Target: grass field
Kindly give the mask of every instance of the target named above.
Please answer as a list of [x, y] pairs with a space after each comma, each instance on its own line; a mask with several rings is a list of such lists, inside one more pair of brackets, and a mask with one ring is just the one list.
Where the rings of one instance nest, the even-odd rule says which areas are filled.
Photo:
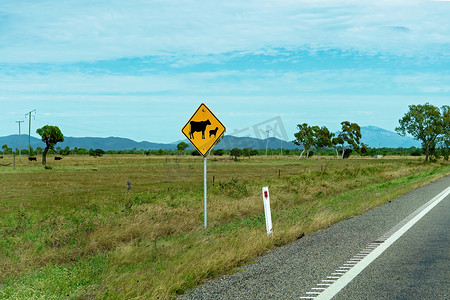
[[[13, 169], [13, 165], [0, 166], [0, 298], [82, 299], [87, 298], [173, 298], [187, 289], [207, 279], [229, 271], [234, 267], [249, 261], [275, 247], [296, 239], [301, 233], [308, 234], [339, 221], [364, 212], [414, 188], [450, 174], [449, 162], [426, 164], [416, 158], [364, 159], [339, 160], [332, 158], [317, 158], [299, 161], [296, 157], [255, 157], [235, 162], [228, 158], [208, 158], [208, 230], [203, 230], [203, 159], [196, 157], [149, 157], [142, 155], [108, 155], [98, 158], [84, 156], [69, 156], [60, 161], [47, 160], [52, 169], [44, 169], [39, 162], [29, 162], [24, 160]], [[270, 239], [266, 236], [261, 186], [269, 186], [270, 190], [274, 234]], [[126, 184], [129, 179], [132, 183], [131, 193], [126, 194]], [[12, 156], [4, 156], [2, 164], [12, 163]]]

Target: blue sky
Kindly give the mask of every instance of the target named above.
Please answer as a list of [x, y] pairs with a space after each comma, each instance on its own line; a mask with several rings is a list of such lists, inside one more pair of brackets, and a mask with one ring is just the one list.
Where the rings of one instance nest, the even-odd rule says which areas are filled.
[[66, 136], [128, 137], [138, 141], [173, 142], [184, 138], [180, 130], [203, 101], [227, 127], [228, 134], [277, 117], [281, 118], [289, 140], [292, 140], [297, 124], [324, 125], [334, 131], [338, 131], [340, 122], [347, 120], [365, 126], [372, 125], [393, 131], [410, 104], [430, 103], [439, 106], [450, 105], [450, 1], [316, 1], [288, 0], [266, 1], [39, 1], [3, 0], [0, 4], [0, 136], [19, 133], [16, 121], [23, 120], [22, 132], [28, 132], [26, 113], [36, 108], [37, 113], [32, 123], [32, 132], [46, 124], [57, 125]]

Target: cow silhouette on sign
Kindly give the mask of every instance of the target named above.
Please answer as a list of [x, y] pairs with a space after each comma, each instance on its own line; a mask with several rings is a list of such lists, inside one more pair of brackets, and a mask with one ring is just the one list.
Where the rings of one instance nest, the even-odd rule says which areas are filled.
[[190, 124], [190, 128], [189, 137], [192, 139], [194, 139], [194, 133], [197, 132], [202, 132], [202, 139], [205, 139], [205, 135], [206, 127], [211, 124], [209, 120], [209, 119], [205, 121], [191, 121]]

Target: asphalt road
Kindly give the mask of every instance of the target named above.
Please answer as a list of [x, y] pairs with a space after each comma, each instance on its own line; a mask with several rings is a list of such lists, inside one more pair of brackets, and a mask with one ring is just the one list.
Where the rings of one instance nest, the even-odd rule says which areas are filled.
[[[450, 186], [450, 176], [411, 192], [364, 214], [338, 223], [329, 228], [305, 237], [290, 244], [276, 249], [252, 263], [237, 269], [235, 273], [211, 280], [180, 297], [184, 299], [296, 299], [306, 295], [324, 279], [350, 259], [439, 193]], [[335, 299], [450, 299], [449, 291], [449, 214], [450, 200], [448, 196], [364, 270], [346, 287], [336, 295]]]
[[348, 285], [332, 299], [450, 299], [450, 196], [448, 196], [443, 200], [401, 237], [379, 257], [365, 269]]

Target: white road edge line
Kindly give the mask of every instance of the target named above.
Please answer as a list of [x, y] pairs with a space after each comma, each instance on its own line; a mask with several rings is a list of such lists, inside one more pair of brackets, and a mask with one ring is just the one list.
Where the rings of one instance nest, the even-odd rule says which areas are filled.
[[371, 263], [399, 238], [432, 209], [450, 194], [450, 187], [448, 187], [420, 208], [423, 209], [414, 217], [400, 228], [369, 254], [351, 269], [346, 272], [341, 278], [337, 280], [319, 295], [314, 299], [319, 300], [327, 300], [333, 297], [349, 283]]

